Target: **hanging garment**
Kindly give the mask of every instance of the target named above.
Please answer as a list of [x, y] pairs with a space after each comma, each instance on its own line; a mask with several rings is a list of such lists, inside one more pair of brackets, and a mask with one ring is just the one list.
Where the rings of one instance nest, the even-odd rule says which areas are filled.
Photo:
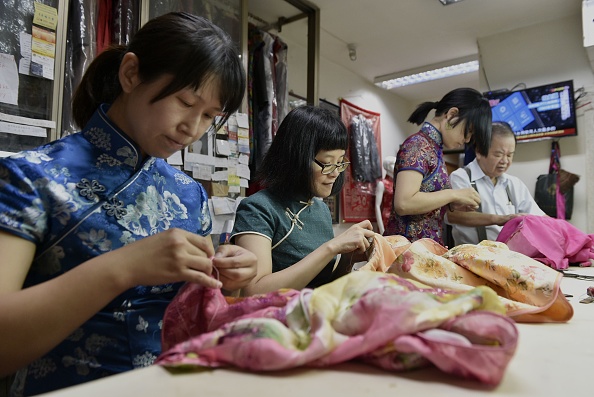
[[372, 122], [360, 114], [351, 118], [350, 127], [350, 159], [352, 166], [352, 174], [355, 182], [374, 182], [382, 176], [380, 160], [377, 146], [373, 130]]
[[112, 0], [99, 0], [99, 3], [97, 17], [97, 34], [96, 38], [97, 44], [97, 54], [99, 54], [106, 48], [111, 44], [112, 37], [113, 23], [113, 4]]
[[[248, 68], [248, 111], [250, 123], [250, 159], [249, 164], [251, 175], [256, 175], [278, 129], [280, 123], [288, 111], [287, 56], [287, 46], [281, 39], [261, 30], [250, 23], [248, 33], [248, 51], [249, 55]], [[262, 189], [262, 186], [255, 182], [250, 184], [246, 192], [248, 196]]]

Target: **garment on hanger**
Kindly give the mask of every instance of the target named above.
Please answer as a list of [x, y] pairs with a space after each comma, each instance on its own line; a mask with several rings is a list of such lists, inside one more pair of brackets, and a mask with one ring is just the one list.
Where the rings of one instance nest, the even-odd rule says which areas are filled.
[[356, 115], [351, 118], [350, 127], [350, 160], [352, 164], [352, 174], [355, 182], [374, 182], [382, 176], [381, 166], [376, 141], [374, 135], [372, 122], [362, 115]]
[[[250, 24], [248, 34], [248, 50], [249, 54], [248, 75], [248, 99], [250, 127], [250, 168], [252, 176], [256, 174], [277, 130], [281, 120], [279, 116], [284, 117], [288, 110], [288, 93], [286, 61], [287, 57], [287, 46], [281, 39], [263, 31], [254, 25]], [[247, 193], [249, 196], [262, 188], [256, 183], [251, 183]]]

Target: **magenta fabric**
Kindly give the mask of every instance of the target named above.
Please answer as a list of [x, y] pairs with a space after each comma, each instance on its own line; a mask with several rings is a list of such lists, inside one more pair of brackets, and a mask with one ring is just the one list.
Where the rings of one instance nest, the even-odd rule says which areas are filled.
[[524, 254], [557, 270], [563, 270], [568, 268], [570, 263], [582, 266], [591, 266], [590, 260], [594, 258], [594, 234], [586, 234], [565, 220], [544, 216], [528, 215], [515, 218], [506, 223], [498, 236], [497, 241], [503, 242], [512, 250]]

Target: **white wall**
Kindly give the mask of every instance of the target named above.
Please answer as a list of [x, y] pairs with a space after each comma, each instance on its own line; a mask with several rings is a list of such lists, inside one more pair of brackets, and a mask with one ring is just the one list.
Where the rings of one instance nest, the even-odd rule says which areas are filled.
[[[323, 45], [321, 45], [320, 56], [320, 65], [319, 94], [320, 98], [337, 105], [342, 98], [360, 107], [380, 114], [382, 138], [381, 137], [382, 158], [389, 155], [395, 156], [399, 146], [408, 134], [407, 129], [411, 128], [405, 123], [409, 115], [409, 104], [399, 97], [379, 88], [339, 65], [325, 59], [323, 55]], [[307, 60], [306, 48], [287, 39], [282, 33], [278, 35], [288, 44], [288, 81], [289, 89], [301, 96], [306, 96]]]
[[[516, 84], [523, 83], [529, 87], [566, 80], [573, 80], [575, 89], [582, 87], [588, 88], [594, 84], [594, 76], [583, 44], [581, 16], [575, 16], [478, 39], [481, 67], [484, 71], [480, 77], [480, 86], [482, 91], [513, 88]], [[588, 179], [586, 175], [587, 149], [586, 136], [593, 133], [593, 126], [585, 121], [584, 108], [580, 108], [578, 115], [578, 136], [559, 139], [561, 151], [561, 167], [582, 177], [574, 188], [574, 209], [571, 223], [581, 230], [591, 233], [588, 229], [587, 202], [587, 192]], [[551, 141], [543, 141], [522, 143], [518, 144], [512, 165], [509, 172], [521, 178], [533, 194], [536, 178], [540, 175], [548, 172]]]
[[[406, 122], [409, 114], [412, 110], [408, 102], [393, 94], [380, 88], [356, 75], [341, 66], [327, 60], [323, 57], [323, 45], [321, 44], [320, 59], [319, 97], [338, 106], [340, 97], [362, 108], [373, 112], [380, 113], [381, 145], [382, 159], [387, 156], [395, 156], [399, 146], [410, 133], [410, 124]], [[288, 79], [289, 89], [301, 96], [306, 96], [306, 63], [307, 57], [306, 48], [291, 41], [281, 33], [279, 35], [288, 46]], [[351, 224], [343, 224], [335, 225], [335, 233], [337, 234], [347, 229]]]

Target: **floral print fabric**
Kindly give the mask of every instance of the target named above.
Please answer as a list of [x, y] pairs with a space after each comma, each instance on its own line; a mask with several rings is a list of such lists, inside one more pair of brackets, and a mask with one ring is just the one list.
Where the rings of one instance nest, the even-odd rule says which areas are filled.
[[302, 366], [323, 367], [353, 359], [357, 359], [390, 371], [401, 371], [433, 364], [444, 372], [498, 385], [515, 350], [518, 336], [514, 322], [502, 315], [504, 307], [490, 288], [478, 287], [466, 292], [430, 288], [388, 273], [358, 270], [316, 289], [284, 290], [243, 298], [224, 298], [220, 291], [187, 284], [167, 309], [163, 326], [163, 352], [156, 364], [173, 367], [210, 367], [235, 366], [254, 371], [274, 371]]
[[[29, 287], [59, 276], [89, 259], [143, 238], [174, 227], [180, 228], [205, 236], [212, 230], [206, 193], [203, 187], [184, 173], [171, 167], [164, 159], [149, 158], [143, 161], [136, 146], [107, 119], [105, 107], [97, 111], [83, 131], [33, 150], [21, 152], [0, 161], [0, 229], [36, 243], [36, 255], [23, 287]], [[46, 355], [19, 372], [13, 395], [33, 395], [140, 367], [151, 365], [161, 351], [160, 342], [161, 323], [164, 310], [182, 284], [168, 284], [156, 286], [139, 286], [122, 294], [78, 329], [69, 337]]]
[[[442, 288], [459, 291], [469, 291], [478, 286], [487, 286], [496, 292], [508, 315], [518, 322], [565, 322], [570, 320], [573, 315], [573, 308], [559, 289], [563, 275], [547, 266], [527, 256], [509, 249], [505, 244], [486, 240], [477, 245], [467, 244], [460, 245], [448, 250], [431, 239], [423, 239], [411, 242], [399, 235], [383, 237], [376, 233], [374, 245], [374, 249], [384, 252], [372, 253], [372, 259], [359, 270], [370, 270], [393, 273], [410, 280], [415, 280], [433, 288]], [[385, 263], [379, 266], [373, 256], [384, 256], [390, 259], [396, 257], [389, 265]]]
[[[409, 170], [417, 171], [423, 175], [420, 192], [433, 192], [451, 188], [450, 182], [443, 156], [443, 142], [441, 134], [434, 126], [429, 123], [425, 122], [420, 131], [406, 139], [398, 152], [394, 173], [396, 180], [398, 172]], [[386, 225], [384, 235], [403, 235], [412, 241], [422, 238], [431, 238], [443, 245], [443, 221], [446, 207], [442, 207], [424, 214], [400, 216], [393, 209]]]

